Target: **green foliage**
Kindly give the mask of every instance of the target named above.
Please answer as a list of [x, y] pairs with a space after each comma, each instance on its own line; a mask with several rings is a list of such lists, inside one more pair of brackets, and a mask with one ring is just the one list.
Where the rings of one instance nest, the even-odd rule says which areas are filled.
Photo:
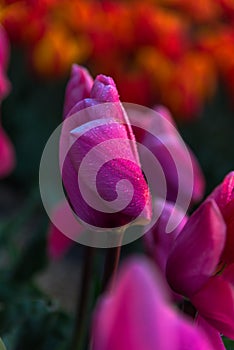
[[13, 179], [22, 185], [27, 186], [38, 180], [38, 172], [41, 155], [44, 147], [51, 133], [62, 120], [62, 111], [65, 81], [41, 81], [33, 75], [26, 63], [21, 52], [13, 50], [11, 57], [11, 61], [9, 69], [9, 77], [12, 87], [11, 93], [3, 103], [2, 109], [3, 121], [4, 126], [10, 134], [15, 146], [17, 155], [17, 168], [13, 175]]
[[199, 119], [187, 125], [181, 125], [181, 132], [183, 137], [192, 148], [197, 156], [199, 160], [206, 177], [207, 183], [207, 193], [209, 193], [224, 177], [228, 172], [234, 169], [234, 159], [233, 155], [234, 143], [233, 133], [234, 127], [234, 110], [233, 112], [234, 106], [230, 104], [230, 99], [225, 90], [224, 87], [220, 87], [219, 91], [214, 99], [207, 105]]
[[223, 339], [224, 343], [225, 346], [227, 350], [234, 350], [234, 341], [231, 340], [224, 337]]
[[6, 350], [6, 349], [1, 339], [0, 340], [0, 350]]

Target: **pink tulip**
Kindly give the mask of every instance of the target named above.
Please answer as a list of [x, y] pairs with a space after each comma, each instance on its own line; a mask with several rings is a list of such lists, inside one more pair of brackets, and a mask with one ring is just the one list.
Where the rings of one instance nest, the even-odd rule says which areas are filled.
[[[185, 199], [190, 194], [191, 188], [191, 176], [193, 176], [193, 188], [191, 202], [192, 204], [201, 200], [204, 194], [205, 186], [205, 180], [199, 164], [195, 156], [187, 145], [187, 153], [184, 145], [176, 132], [176, 126], [168, 109], [162, 106], [156, 106], [155, 110], [161, 117], [161, 119], [152, 118], [153, 114], [140, 116], [130, 116], [130, 120], [133, 124], [136, 118], [141, 118], [142, 122], [142, 129], [136, 132], [136, 137], [137, 141], [145, 145], [154, 155], [159, 162], [164, 173], [167, 185], [167, 200], [175, 203], [179, 191]], [[181, 172], [182, 179], [180, 184], [179, 181], [177, 167], [180, 164]], [[163, 135], [163, 142], [158, 138], [153, 135], [155, 129], [155, 135], [159, 134]], [[152, 189], [153, 192], [157, 192], [157, 183], [155, 186], [155, 191]], [[146, 158], [148, 156], [143, 154], [142, 158]], [[151, 133], [147, 131], [153, 131]]]
[[[48, 232], [48, 236], [47, 249], [49, 258], [55, 260], [59, 259], [65, 255], [74, 243], [77, 238], [83, 231], [83, 227], [80, 225], [78, 223], [67, 206], [66, 201], [61, 201], [54, 209], [52, 214], [52, 218], [53, 222], [50, 223]], [[69, 232], [69, 237], [63, 234]]]
[[208, 322], [199, 315], [198, 315], [195, 320], [195, 324], [204, 332], [205, 332], [211, 344], [215, 350], [226, 350], [226, 349], [219, 334], [216, 329], [211, 326]]
[[[168, 200], [174, 202], [178, 192], [178, 180], [177, 181], [175, 166], [170, 159], [170, 157], [162, 146], [154, 144], [154, 149], [155, 153], [159, 160], [161, 162], [165, 172], [169, 188], [168, 193]], [[193, 204], [201, 200], [204, 194], [205, 186], [205, 180], [202, 171], [198, 162], [195, 156], [188, 146], [186, 146], [188, 150], [191, 160], [193, 170], [194, 182], [192, 197], [191, 200]], [[173, 147], [177, 158], [186, 163], [187, 160], [184, 148], [180, 141], [175, 133], [176, 126], [170, 113], [164, 106], [159, 106], [154, 109], [159, 113], [163, 115], [169, 123], [175, 127], [168, 130], [168, 140], [173, 139]], [[179, 189], [180, 190], [186, 193], [188, 190], [188, 178], [190, 175], [185, 165], [183, 177], [184, 175], [183, 188]]]
[[165, 296], [168, 292], [163, 285], [159, 275], [145, 260], [139, 258], [130, 261], [123, 266], [120, 272], [113, 289], [102, 296], [98, 303], [94, 313], [92, 332], [92, 350], [153, 350], [157, 349], [164, 350], [192, 350], [219, 349], [221, 348], [211, 346], [203, 330], [199, 329], [188, 320], [180, 315], [176, 311], [170, 304]]
[[6, 76], [6, 71], [8, 63], [9, 57], [9, 43], [5, 31], [1, 26], [0, 28], [0, 101], [4, 98], [6, 97], [9, 92], [10, 88], [10, 84]]
[[[147, 223], [151, 217], [151, 209], [149, 189], [142, 172], [136, 147], [135, 138], [125, 112], [119, 100], [118, 93], [114, 81], [108, 77], [99, 74], [94, 81], [89, 97], [80, 101], [81, 94], [77, 93], [77, 102], [68, 113], [65, 121], [69, 126], [69, 133], [62, 133], [61, 142], [61, 149], [65, 156], [62, 165], [62, 176], [64, 185], [73, 210], [84, 223], [100, 228], [112, 228], [126, 225], [137, 219], [138, 224]], [[101, 147], [89, 158], [86, 169], [80, 167], [84, 159], [96, 146]], [[88, 74], [80, 67], [76, 67], [71, 79], [74, 80], [74, 74], [83, 76]], [[128, 180], [127, 184], [120, 185], [120, 195], [118, 196], [116, 185], [122, 180]], [[131, 197], [129, 203], [124, 207], [125, 199]], [[97, 107], [97, 108], [83, 110], [87, 107]], [[66, 101], [70, 100], [67, 94]], [[100, 195], [104, 201], [99, 200]], [[72, 97], [73, 104], [76, 100]], [[95, 208], [92, 203], [96, 204]], [[104, 104], [109, 102], [109, 105]]]
[[11, 143], [11, 142], [1, 126], [0, 124], [0, 179], [8, 175], [13, 169], [15, 165], [15, 155], [13, 147]]
[[232, 171], [225, 177], [223, 181], [211, 194], [208, 198], [214, 199], [218, 206], [222, 214], [224, 219], [227, 226], [227, 231], [225, 248], [224, 248], [221, 260], [227, 263], [234, 263], [234, 172]]
[[223, 252], [227, 243], [227, 234], [226, 225], [222, 214], [214, 199], [209, 198], [199, 207], [189, 219], [177, 238], [168, 259], [166, 271], [168, 280], [173, 290], [188, 297], [199, 313], [209, 324], [221, 333], [230, 338], [234, 339], [234, 270], [234, 264], [225, 265], [222, 260]]
[[[13, 147], [8, 137], [2, 127], [0, 122], [0, 178], [7, 176], [13, 169], [15, 165], [15, 155]], [[0, 103], [6, 96], [9, 92], [10, 88], [10, 84], [6, 76], [6, 72], [9, 56], [9, 45], [7, 37], [4, 29], [0, 26]]]
[[[144, 241], [147, 252], [160, 269], [162, 273], [162, 277], [165, 281], [167, 283], [165, 276], [168, 257], [173, 247], [175, 241], [177, 237], [183, 228], [187, 220], [187, 217], [183, 211], [179, 208], [175, 207], [174, 203], [168, 202], [164, 204], [161, 200], [157, 200], [154, 202], [153, 209], [155, 211], [159, 210], [163, 204], [163, 209], [161, 214], [159, 218], [155, 224], [144, 236]], [[166, 231], [167, 224], [173, 212], [174, 218], [177, 216], [183, 218], [180, 223], [172, 232], [168, 233]], [[172, 296], [173, 296], [175, 300], [179, 300], [180, 298], [177, 294], [172, 292]]]

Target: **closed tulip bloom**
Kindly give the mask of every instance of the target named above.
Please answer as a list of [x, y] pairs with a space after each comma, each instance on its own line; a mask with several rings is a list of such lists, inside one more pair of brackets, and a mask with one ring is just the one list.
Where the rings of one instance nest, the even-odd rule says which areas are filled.
[[[81, 220], [90, 225], [101, 228], [112, 228], [126, 225], [135, 220], [138, 224], [147, 223], [151, 216], [151, 209], [149, 189], [142, 172], [137, 151], [135, 138], [126, 114], [119, 100], [118, 92], [113, 79], [99, 74], [94, 81], [88, 98], [80, 99], [81, 95], [77, 94], [77, 102], [67, 114], [66, 122], [71, 125], [69, 133], [62, 137], [62, 147], [69, 143], [68, 152], [62, 165], [62, 176], [67, 195], [74, 211]], [[75, 73], [87, 75], [81, 68]], [[83, 164], [89, 154], [85, 167]], [[66, 94], [66, 102], [69, 98], [69, 94]]]
[[171, 306], [166, 297], [167, 291], [158, 274], [147, 261], [138, 258], [134, 260], [131, 260], [122, 267], [113, 289], [101, 297], [94, 312], [92, 332], [92, 350], [153, 350], [157, 349], [164, 350], [187, 350], [185, 349], [198, 350], [213, 349], [202, 330], [195, 326], [188, 320], [177, 313], [175, 309]]

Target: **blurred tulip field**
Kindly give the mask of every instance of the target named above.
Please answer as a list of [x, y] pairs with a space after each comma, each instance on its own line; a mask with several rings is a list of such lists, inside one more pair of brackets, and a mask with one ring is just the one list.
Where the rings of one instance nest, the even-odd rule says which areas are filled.
[[[0, 0], [0, 313], [0, 350], [215, 350], [234, 349], [234, 4], [233, 0], [29, 0]], [[42, 154], [51, 135], [62, 122], [56, 153], [43, 165]], [[54, 164], [60, 161], [60, 177], [65, 201], [58, 200], [53, 193], [56, 183]], [[81, 165], [90, 150], [101, 145], [105, 145], [89, 157], [86, 167]], [[42, 194], [54, 203], [50, 213]], [[146, 148], [162, 170], [157, 172]], [[173, 229], [166, 231], [171, 218], [174, 223]], [[104, 201], [104, 210], [100, 205], [100, 196]], [[122, 200], [117, 210], [117, 199]]]

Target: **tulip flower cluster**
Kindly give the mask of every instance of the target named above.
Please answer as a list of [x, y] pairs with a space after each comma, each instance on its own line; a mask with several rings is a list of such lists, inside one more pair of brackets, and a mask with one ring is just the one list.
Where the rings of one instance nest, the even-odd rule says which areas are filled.
[[164, 279], [168, 282], [175, 300], [179, 300], [182, 295], [189, 299], [196, 310], [196, 322], [202, 324], [207, 323], [219, 333], [234, 340], [234, 321], [233, 276], [234, 267], [233, 260], [233, 245], [234, 191], [234, 171], [227, 175], [223, 181], [208, 197], [190, 217], [185, 219], [175, 231], [169, 234], [165, 234], [165, 229], [168, 219], [173, 208], [172, 204], [168, 203], [165, 207], [164, 212], [160, 219], [151, 231], [146, 235], [145, 240], [147, 251], [163, 273]]
[[[13, 147], [0, 122], [0, 178], [7, 176], [11, 172], [13, 168], [15, 163], [15, 159]], [[7, 37], [4, 29], [0, 27], [0, 102], [5, 98], [8, 93], [10, 88], [10, 84], [6, 76], [6, 70], [8, 61], [9, 51], [9, 46]]]
[[234, 15], [233, 2], [229, 0], [207, 0], [201, 1], [171, 0], [148, 0], [143, 3], [137, 0], [116, 2], [108, 0], [103, 1], [93, 0], [44, 0], [40, 1], [28, 0], [3, 0], [0, 5], [0, 20], [13, 41], [26, 47], [31, 65], [38, 74], [45, 77], [52, 76], [62, 76], [68, 72], [73, 62], [87, 64], [94, 75], [101, 71], [115, 79], [122, 100], [149, 106], [161, 103], [170, 108], [175, 116], [188, 119], [198, 114], [207, 100], [214, 94], [218, 75], [222, 77], [225, 82], [232, 97], [234, 92], [233, 79], [234, 65], [233, 61], [234, 45], [233, 19]]
[[[118, 91], [112, 78], [100, 75], [93, 79], [85, 68], [74, 64], [65, 94], [64, 119], [72, 122], [72, 133], [77, 139], [68, 152], [62, 168], [62, 178], [69, 201], [75, 213], [85, 222], [102, 227], [111, 227], [117, 224], [125, 225], [144, 202], [146, 208], [143, 212], [143, 224], [150, 220], [151, 214], [163, 206], [163, 211], [155, 224], [144, 237], [146, 250], [158, 272], [143, 258], [137, 258], [126, 264], [112, 286], [100, 298], [94, 312], [91, 342], [91, 348], [95, 350], [116, 349], [161, 349], [211, 349], [220, 350], [225, 349], [221, 335], [234, 339], [233, 279], [234, 267], [234, 240], [233, 236], [234, 222], [234, 171], [227, 175], [224, 180], [208, 197], [190, 217], [180, 208], [175, 206], [178, 188], [175, 169], [172, 160], [163, 145], [148, 134], [145, 125], [139, 130], [132, 128], [133, 119], [128, 120], [120, 106]], [[149, 147], [162, 166], [166, 179], [168, 191], [166, 201], [162, 203], [152, 191], [150, 198], [146, 182], [140, 170], [139, 156], [136, 149], [132, 158], [138, 166], [133, 169], [132, 164], [111, 162], [101, 171], [97, 180], [102, 184], [101, 195], [111, 202], [113, 185], [121, 178], [128, 178], [132, 183], [137, 193], [130, 205], [116, 215], [95, 211], [84, 202], [77, 183], [77, 175], [81, 161], [87, 151], [98, 143], [102, 143], [111, 138], [126, 138], [142, 143]], [[54, 259], [64, 254], [71, 245], [72, 241], [65, 237], [55, 226], [51, 225], [49, 235], [49, 253]], [[181, 144], [175, 133], [170, 115], [167, 109], [161, 106], [155, 108], [164, 121], [164, 117], [171, 122], [170, 127], [166, 124], [156, 125], [167, 134], [169, 139], [173, 137], [173, 148], [182, 160], [186, 160]], [[190, 150], [194, 177], [194, 186], [191, 199], [191, 205], [201, 200], [204, 192], [204, 180], [200, 167]], [[173, 309], [171, 303], [162, 295], [166, 293], [186, 313], [185, 300], [192, 308], [194, 314], [189, 313], [190, 319]], [[105, 105], [113, 101], [115, 108], [102, 109], [115, 119], [105, 119], [105, 113], [93, 113], [92, 107]], [[173, 231], [168, 234], [166, 228], [173, 211], [174, 216], [183, 218]], [[63, 217], [64, 202], [54, 210], [55, 222]], [[83, 183], [87, 192], [93, 191], [87, 173]], [[189, 180], [184, 176], [182, 192], [188, 192]], [[125, 154], [132, 154], [133, 150], [127, 143], [126, 148], [118, 152]], [[116, 157], [115, 150], [106, 148], [106, 153]], [[145, 115], [141, 122], [147, 126], [150, 122]], [[95, 169], [96, 157], [89, 164]], [[79, 113], [87, 109], [87, 114]], [[134, 181], [137, 177], [137, 187]], [[80, 232], [84, 229], [80, 225]]]

